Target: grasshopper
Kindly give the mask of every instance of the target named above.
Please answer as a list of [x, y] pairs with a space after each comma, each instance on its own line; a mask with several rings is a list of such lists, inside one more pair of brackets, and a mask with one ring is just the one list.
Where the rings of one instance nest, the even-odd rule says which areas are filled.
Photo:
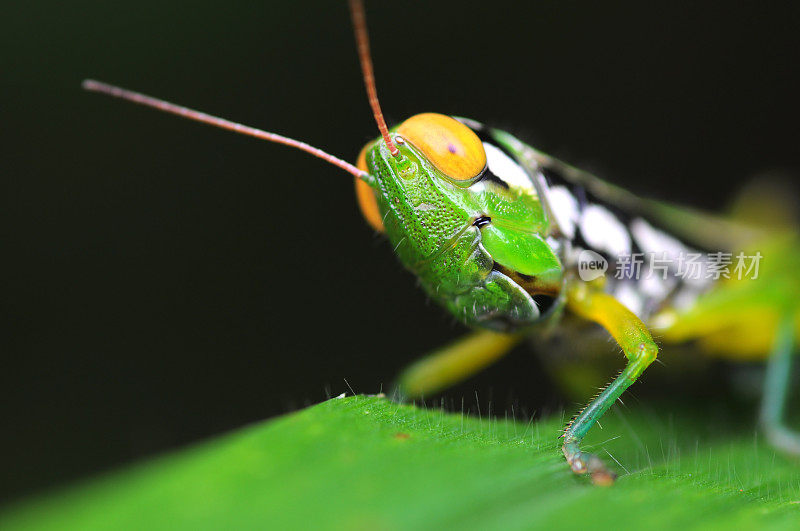
[[397, 381], [400, 395], [410, 398], [428, 395], [464, 379], [500, 358], [525, 337], [549, 335], [568, 319], [600, 324], [621, 348], [628, 362], [619, 375], [564, 428], [562, 451], [573, 473], [589, 475], [595, 484], [610, 485], [617, 476], [601, 459], [580, 449], [586, 433], [655, 359], [659, 350], [650, 330], [668, 344], [694, 341], [711, 353], [738, 359], [768, 359], [760, 421], [771, 443], [787, 453], [800, 454], [800, 435], [784, 425], [783, 410], [789, 389], [790, 365], [800, 328], [800, 239], [795, 229], [774, 230], [643, 199], [537, 150], [508, 133], [469, 119], [432, 113], [417, 114], [390, 129], [384, 120], [377, 95], [362, 0], [349, 0], [364, 83], [380, 136], [363, 147], [355, 165], [300, 141], [233, 122], [101, 82], [86, 79], [84, 88], [232, 131], [301, 149], [354, 175], [358, 203], [367, 223], [386, 237], [401, 263], [416, 277], [426, 294], [473, 331], [462, 340], [432, 353], [403, 372]]

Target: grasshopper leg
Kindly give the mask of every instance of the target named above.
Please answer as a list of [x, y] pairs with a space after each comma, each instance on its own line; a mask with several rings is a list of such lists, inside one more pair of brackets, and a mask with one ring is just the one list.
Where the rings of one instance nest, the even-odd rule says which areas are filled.
[[773, 349], [768, 361], [760, 415], [760, 420], [766, 435], [772, 445], [783, 452], [793, 455], [800, 455], [800, 433], [792, 430], [785, 425], [784, 412], [786, 402], [789, 392], [789, 385], [791, 377], [791, 365], [794, 345], [795, 324], [790, 312], [781, 321], [777, 330], [776, 338]]
[[461, 381], [476, 373], [505, 355], [523, 337], [519, 335], [502, 334], [483, 330], [477, 330], [453, 343], [435, 351], [405, 369], [399, 377], [396, 390], [399, 399], [427, 396]]
[[622, 372], [569, 424], [564, 433], [563, 453], [572, 470], [577, 474], [589, 474], [595, 484], [606, 485], [612, 484], [616, 476], [603, 462], [599, 457], [581, 450], [580, 443], [590, 429], [630, 385], [634, 383], [649, 365], [655, 360], [658, 349], [644, 323], [623, 305], [611, 296], [602, 292], [594, 291], [582, 285], [571, 290], [568, 295], [568, 307], [573, 313], [603, 326], [623, 349], [628, 361]]

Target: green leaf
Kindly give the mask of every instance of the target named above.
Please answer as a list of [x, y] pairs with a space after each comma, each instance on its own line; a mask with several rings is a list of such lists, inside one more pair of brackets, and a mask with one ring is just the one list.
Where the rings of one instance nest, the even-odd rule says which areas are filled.
[[2, 518], [3, 529], [51, 528], [64, 529], [312, 529], [317, 528], [354, 529], [449, 528], [469, 529], [564, 528], [669, 528], [739, 529], [754, 527], [795, 528], [800, 527], [800, 467], [776, 455], [754, 433], [751, 424], [741, 428], [697, 407], [685, 409], [671, 421], [670, 405], [650, 413], [633, 413], [622, 407], [608, 415], [595, 435], [594, 450], [614, 464], [606, 450], [627, 469], [612, 488], [595, 487], [569, 471], [557, 447], [561, 418], [525, 423], [467, 416], [394, 404], [382, 398], [359, 396], [332, 400], [90, 481], [82, 485], [7, 509]]

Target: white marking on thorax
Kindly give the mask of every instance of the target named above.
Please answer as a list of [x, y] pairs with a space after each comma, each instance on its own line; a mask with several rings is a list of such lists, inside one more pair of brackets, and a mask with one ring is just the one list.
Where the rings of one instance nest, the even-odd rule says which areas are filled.
[[562, 233], [570, 239], [574, 239], [576, 231], [576, 226], [580, 219], [580, 214], [578, 202], [565, 186], [556, 186], [549, 189], [547, 195], [547, 199], [558, 226]]
[[672, 261], [676, 261], [682, 253], [686, 253], [690, 250], [676, 239], [662, 231], [656, 229], [647, 222], [640, 218], [636, 218], [631, 223], [631, 232], [635, 240], [641, 249], [646, 253], [651, 253], [660, 255], [665, 252], [667, 257]]
[[498, 148], [490, 143], [484, 142], [483, 144], [486, 154], [488, 167], [495, 175], [511, 186], [514, 186], [527, 189], [532, 189], [532, 183], [530, 178], [523, 168], [515, 161]]
[[629, 255], [631, 251], [631, 239], [627, 229], [613, 214], [602, 206], [591, 204], [583, 210], [580, 222], [580, 229], [584, 239], [591, 247], [605, 251], [615, 257]]
[[[670, 269], [673, 274], [682, 274], [681, 278], [684, 283], [694, 285], [698, 287], [706, 287], [711, 283], [706, 275], [707, 267], [707, 261], [706, 256], [687, 246], [674, 237], [653, 227], [646, 221], [640, 218], [636, 218], [631, 223], [631, 232], [636, 242], [643, 251], [659, 258], [664, 258], [670, 263]], [[697, 269], [687, 272], [685, 262], [693, 256], [697, 263], [691, 267]], [[679, 271], [682, 267], [685, 271]]]

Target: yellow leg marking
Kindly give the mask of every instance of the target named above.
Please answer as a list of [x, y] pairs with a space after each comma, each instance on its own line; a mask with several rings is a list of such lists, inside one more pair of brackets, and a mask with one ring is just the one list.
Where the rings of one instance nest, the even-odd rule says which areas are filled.
[[646, 325], [626, 307], [613, 297], [603, 292], [594, 291], [583, 286], [579, 285], [570, 290], [567, 301], [567, 308], [573, 313], [583, 318], [601, 325], [621, 347], [630, 360], [639, 349], [642, 343], [654, 344], [653, 339]]
[[580, 448], [580, 444], [588, 431], [619, 397], [642, 373], [655, 360], [658, 349], [644, 323], [618, 301], [606, 293], [594, 291], [583, 285], [577, 285], [570, 290], [567, 301], [568, 309], [579, 316], [602, 325], [623, 349], [628, 360], [626, 367], [570, 424], [565, 431], [564, 438], [563, 452], [574, 473], [581, 474], [590, 474], [595, 484], [606, 485], [613, 483], [616, 476], [597, 456], [583, 452]]
[[457, 383], [478, 372], [504, 355], [521, 339], [522, 335], [510, 335], [481, 330], [474, 332], [454, 343], [434, 352], [407, 368], [399, 377], [399, 389], [409, 398], [429, 395]]

